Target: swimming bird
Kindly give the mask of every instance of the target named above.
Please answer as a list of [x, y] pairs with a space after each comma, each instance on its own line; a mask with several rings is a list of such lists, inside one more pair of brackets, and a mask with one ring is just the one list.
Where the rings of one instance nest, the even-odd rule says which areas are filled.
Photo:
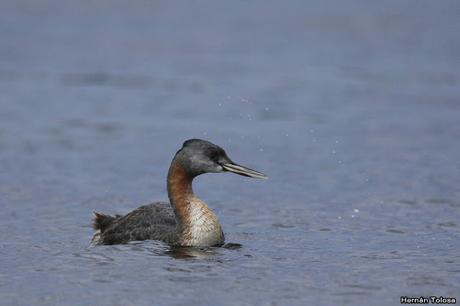
[[93, 227], [96, 231], [90, 245], [100, 245], [123, 244], [130, 241], [151, 240], [159, 240], [174, 246], [192, 246], [197, 247], [220, 246], [224, 244], [225, 238], [217, 216], [208, 205], [194, 194], [192, 187], [192, 180], [199, 175], [206, 173], [232, 172], [241, 175], [254, 178], [268, 178], [265, 174], [237, 164], [230, 159], [222, 148], [208, 141], [197, 139], [189, 139], [184, 142], [182, 147], [175, 155], [170, 166], [167, 178], [167, 187], [170, 203], [158, 202], [140, 207], [123, 216], [119, 215], [108, 215], [95, 212]]

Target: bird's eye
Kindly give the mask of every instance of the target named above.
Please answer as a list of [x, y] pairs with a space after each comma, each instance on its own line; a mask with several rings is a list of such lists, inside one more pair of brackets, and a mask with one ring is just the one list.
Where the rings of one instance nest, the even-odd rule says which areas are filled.
[[222, 149], [222, 151], [217, 149], [211, 149], [213, 150], [209, 150], [207, 153], [208, 158], [214, 162], [217, 163], [219, 162], [219, 160], [224, 153]]
[[217, 151], [212, 151], [212, 153], [211, 151], [209, 155], [208, 155], [211, 160], [216, 162], [218, 158], [219, 155]]

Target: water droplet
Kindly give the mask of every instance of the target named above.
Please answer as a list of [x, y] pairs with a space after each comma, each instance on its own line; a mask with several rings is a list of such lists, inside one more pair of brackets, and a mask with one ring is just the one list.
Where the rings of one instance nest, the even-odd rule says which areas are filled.
[[359, 213], [359, 209], [355, 209], [353, 210], [355, 213]]

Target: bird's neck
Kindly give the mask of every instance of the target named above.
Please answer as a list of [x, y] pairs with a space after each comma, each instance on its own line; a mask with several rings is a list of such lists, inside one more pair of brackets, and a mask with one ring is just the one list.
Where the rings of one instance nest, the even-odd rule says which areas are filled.
[[178, 160], [173, 160], [169, 170], [167, 182], [168, 195], [176, 216], [178, 222], [181, 224], [185, 222], [189, 219], [189, 210], [188, 208], [193, 200], [196, 197], [193, 192], [192, 185], [193, 177], [190, 176]]
[[209, 207], [193, 193], [192, 185], [193, 177], [189, 175], [181, 163], [174, 159], [169, 170], [167, 183], [168, 195], [176, 217], [180, 230], [183, 245], [214, 245], [223, 243], [223, 234], [217, 217]]

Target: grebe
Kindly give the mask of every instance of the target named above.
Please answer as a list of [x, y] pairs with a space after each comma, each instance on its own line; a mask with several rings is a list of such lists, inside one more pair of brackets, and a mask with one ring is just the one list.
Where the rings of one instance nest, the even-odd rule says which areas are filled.
[[130, 241], [149, 240], [160, 240], [174, 246], [193, 246], [202, 247], [224, 245], [224, 235], [216, 214], [200, 199], [193, 193], [192, 182], [195, 177], [204, 173], [216, 173], [229, 171], [241, 175], [254, 178], [268, 178], [265, 174], [234, 163], [222, 148], [207, 141], [198, 139], [189, 139], [183, 143], [182, 147], [175, 155], [170, 166], [167, 179], [167, 187], [170, 203], [160, 202], [140, 207], [123, 216], [118, 215], [112, 216], [95, 212], [93, 227], [97, 230], [92, 239], [91, 245], [101, 245], [122, 244]]

